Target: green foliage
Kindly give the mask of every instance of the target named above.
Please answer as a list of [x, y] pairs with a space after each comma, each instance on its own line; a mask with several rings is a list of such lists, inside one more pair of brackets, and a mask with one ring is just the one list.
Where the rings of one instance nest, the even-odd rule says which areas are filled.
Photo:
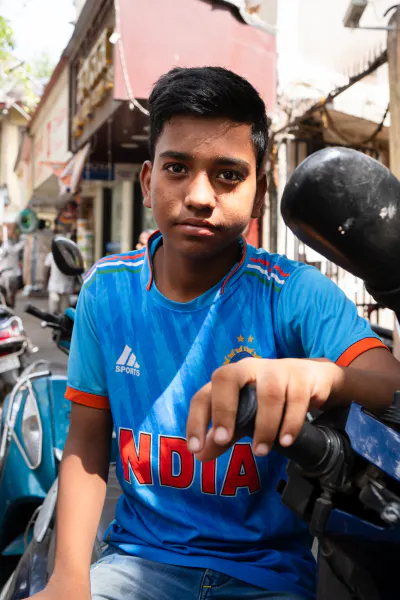
[[4, 17], [0, 16], [0, 96], [6, 96], [20, 103], [27, 112], [31, 112], [35, 107], [39, 100], [39, 96], [42, 90], [42, 86], [46, 84], [53, 72], [54, 66], [48, 54], [43, 53], [29, 64], [19, 61], [13, 54], [15, 44], [13, 31], [9, 23]]
[[32, 67], [32, 75], [42, 80], [49, 80], [54, 70], [55, 66], [48, 53], [44, 52], [37, 58], [33, 60], [31, 67]]
[[7, 59], [10, 53], [14, 48], [15, 45], [13, 32], [8, 21], [4, 17], [0, 16], [0, 60], [4, 60]]

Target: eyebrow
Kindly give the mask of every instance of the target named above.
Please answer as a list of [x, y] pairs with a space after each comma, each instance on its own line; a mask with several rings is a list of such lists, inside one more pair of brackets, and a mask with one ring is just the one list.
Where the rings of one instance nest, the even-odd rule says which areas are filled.
[[[243, 168], [248, 171], [252, 170], [250, 164], [246, 161], [242, 159], [237, 158], [228, 156], [218, 156], [213, 159], [215, 163], [221, 166], [235, 166]], [[191, 154], [177, 151], [167, 150], [160, 154], [160, 158], [170, 158], [178, 160], [189, 161], [194, 159], [194, 156]]]

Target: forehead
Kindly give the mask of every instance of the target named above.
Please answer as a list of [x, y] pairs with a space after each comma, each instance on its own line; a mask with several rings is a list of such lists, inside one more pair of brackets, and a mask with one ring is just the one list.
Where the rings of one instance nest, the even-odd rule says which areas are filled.
[[245, 160], [255, 167], [256, 160], [254, 147], [251, 138], [251, 126], [247, 124], [238, 124], [226, 119], [183, 116], [178, 116], [165, 123], [161, 134], [157, 141], [156, 148], [156, 156], [165, 151], [175, 151], [189, 154], [196, 158], [203, 159], [221, 156], [228, 156]]

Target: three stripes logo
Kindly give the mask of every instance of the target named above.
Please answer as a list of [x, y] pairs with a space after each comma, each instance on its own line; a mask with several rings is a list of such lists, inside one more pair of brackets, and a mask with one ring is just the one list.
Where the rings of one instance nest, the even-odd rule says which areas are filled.
[[125, 373], [139, 377], [140, 375], [140, 366], [137, 360], [136, 356], [131, 348], [127, 344], [117, 362], [115, 371], [121, 373]]

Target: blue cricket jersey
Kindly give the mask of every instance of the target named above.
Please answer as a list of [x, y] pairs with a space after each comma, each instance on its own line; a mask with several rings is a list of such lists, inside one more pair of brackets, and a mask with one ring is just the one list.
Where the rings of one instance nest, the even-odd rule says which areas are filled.
[[107, 542], [128, 553], [163, 563], [213, 569], [268, 590], [293, 592], [310, 599], [315, 595], [315, 570], [307, 527], [284, 506], [276, 489], [279, 480], [285, 476], [286, 461], [274, 452], [263, 458], [253, 456], [250, 439], [243, 439], [215, 461], [201, 464], [188, 451], [185, 438], [186, 422], [191, 398], [210, 378], [217, 367], [249, 356], [267, 358], [327, 358], [345, 367], [365, 350], [384, 346], [338, 287], [316, 269], [244, 244], [241, 259], [224, 279], [201, 296], [187, 303], [173, 302], [159, 292], [153, 279], [151, 258], [163, 238], [157, 233], [150, 238], [147, 250], [101, 259], [88, 274], [79, 298], [70, 355], [67, 399], [89, 406], [111, 410], [119, 445], [118, 476], [123, 493], [118, 503], [115, 518], [106, 535]]

